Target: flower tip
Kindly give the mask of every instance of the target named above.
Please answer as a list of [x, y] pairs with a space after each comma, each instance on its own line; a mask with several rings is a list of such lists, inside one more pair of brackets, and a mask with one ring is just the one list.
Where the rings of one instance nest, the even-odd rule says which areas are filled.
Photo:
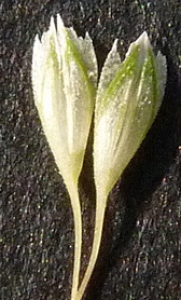
[[35, 37], [33, 45], [33, 61], [35, 61], [37, 56], [41, 53], [42, 49], [42, 42], [38, 35], [38, 33]]
[[148, 49], [152, 48], [150, 43], [148, 35], [146, 31], [144, 31], [138, 38], [135, 42], [131, 43], [127, 53], [126, 52], [126, 57], [130, 55], [133, 49], [135, 49], [135, 47], [139, 47], [140, 50], [142, 54], [146, 54], [148, 50]]
[[152, 47], [150, 43], [148, 35], [146, 31], [144, 31], [138, 38], [135, 42], [131, 43], [131, 44], [126, 55], [127, 56], [129, 56], [131, 53], [134, 48], [135, 50], [135, 47], [139, 47], [140, 57], [143, 58], [144, 58], [146, 54], [147, 55], [149, 49], [152, 49]]
[[86, 30], [85, 36], [85, 40], [90, 40], [88, 41], [92, 40], [88, 32]]
[[144, 41], [149, 40], [148, 35], [146, 31], [144, 31], [140, 36], [138, 39], [139, 40], [143, 40]]
[[60, 30], [65, 27], [64, 24], [64, 23], [60, 15], [61, 14], [57, 14], [57, 28]]
[[146, 31], [144, 31], [136, 41], [135, 44], [142, 46], [144, 50], [145, 50], [151, 47], [151, 46], [148, 35]]
[[50, 33], [55, 35], [56, 34], [55, 21], [53, 15], [51, 18], [50, 25], [49, 29]]
[[36, 44], [40, 44], [41, 42], [40, 38], [39, 37], [37, 33], [34, 40], [34, 46]]
[[58, 39], [59, 45], [61, 49], [60, 49], [62, 53], [65, 51], [66, 46], [67, 42], [66, 37], [67, 39], [67, 28], [66, 28], [62, 19], [60, 15], [58, 13], [57, 16], [57, 27]]
[[51, 16], [50, 23], [50, 27], [51, 29], [54, 25], [54, 18], [55, 17]]
[[115, 39], [111, 50], [112, 52], [116, 52], [117, 51], [118, 39]]

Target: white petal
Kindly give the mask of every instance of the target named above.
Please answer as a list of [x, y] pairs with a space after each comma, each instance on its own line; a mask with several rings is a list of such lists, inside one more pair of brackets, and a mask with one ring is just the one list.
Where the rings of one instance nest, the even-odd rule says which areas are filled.
[[96, 103], [98, 103], [102, 100], [98, 100], [100, 99], [104, 96], [105, 92], [113, 78], [114, 78], [118, 70], [120, 69], [121, 65], [121, 60], [119, 54], [117, 50], [117, 46], [118, 40], [114, 40], [116, 41], [114, 42], [112, 48], [107, 57], [101, 72], [101, 74], [99, 82], [97, 95], [97, 99]]

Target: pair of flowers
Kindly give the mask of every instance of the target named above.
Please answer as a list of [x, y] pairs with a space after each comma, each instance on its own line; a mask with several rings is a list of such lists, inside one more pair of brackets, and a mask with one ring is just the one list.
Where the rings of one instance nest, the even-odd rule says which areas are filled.
[[[74, 217], [75, 237], [74, 264], [71, 300], [81, 300], [95, 265], [100, 245], [104, 218], [108, 195], [125, 168], [137, 150], [154, 120], [162, 101], [166, 79], [166, 59], [159, 53], [155, 57], [145, 31], [130, 47], [122, 64], [117, 48], [117, 39], [114, 44], [106, 59], [98, 83], [98, 71], [96, 57], [92, 41], [87, 32], [84, 39], [78, 37], [72, 28], [65, 28], [61, 17], [57, 14], [57, 30], [52, 17], [49, 30], [43, 34], [41, 42], [37, 36], [33, 48], [32, 77], [33, 89], [35, 101], [46, 137], [54, 156], [56, 163], [65, 183], [69, 193]], [[96, 199], [95, 226], [91, 257], [83, 279], [79, 287], [79, 276], [81, 261], [82, 231], [82, 223], [81, 210], [78, 189], [78, 182], [82, 166], [93, 115], [94, 113], [94, 138], [93, 153], [95, 185], [97, 194]]]

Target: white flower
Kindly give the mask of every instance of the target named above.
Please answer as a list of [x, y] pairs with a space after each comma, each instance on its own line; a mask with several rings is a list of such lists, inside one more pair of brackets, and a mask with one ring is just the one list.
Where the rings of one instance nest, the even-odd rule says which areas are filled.
[[35, 102], [37, 107], [44, 131], [60, 172], [67, 186], [71, 181], [77, 182], [82, 167], [85, 150], [94, 108], [97, 83], [97, 64], [93, 44], [88, 34], [86, 34], [85, 39], [78, 38], [74, 30], [65, 28], [59, 14], [57, 17], [57, 31], [55, 28], [54, 21], [52, 17], [49, 30], [43, 34], [41, 42], [37, 35], [33, 50], [32, 75], [32, 79]]
[[147, 35], [145, 32], [130, 46], [125, 60], [122, 64], [117, 50], [117, 42], [116, 40], [106, 60], [100, 77], [96, 99], [94, 130], [94, 143], [93, 147], [94, 151], [94, 171], [96, 190], [96, 207], [94, 237], [90, 260], [83, 279], [78, 291], [76, 300], [81, 300], [95, 266], [100, 246], [104, 221], [105, 212], [107, 204], [108, 195], [112, 188], [135, 153], [146, 135], [160, 107], [164, 92], [166, 79], [166, 63], [165, 58], [159, 53], [155, 58]]
[[78, 288], [81, 257], [82, 237], [82, 225], [81, 208], [78, 190], [78, 181], [82, 166], [94, 108], [97, 83], [97, 63], [93, 45], [91, 39], [87, 33], [84, 39], [78, 38], [75, 32], [72, 28], [65, 28], [59, 14], [57, 17], [57, 31], [55, 28], [54, 21], [52, 17], [49, 30], [43, 34], [41, 42], [37, 36], [33, 48], [32, 76], [32, 80], [35, 103], [37, 107], [43, 128], [45, 134], [59, 170], [64, 180], [70, 196], [74, 219], [75, 238], [74, 257], [74, 262], [71, 299], [75, 300], [76, 295]]
[[108, 194], [139, 147], [154, 120], [162, 101], [165, 87], [166, 77], [166, 63], [165, 58], [159, 53], [155, 58], [147, 35], [145, 31], [135, 42], [131, 44], [125, 59], [122, 65], [117, 50], [117, 42], [116, 40], [108, 56], [104, 65], [99, 83], [96, 100], [95, 117], [94, 144], [94, 166], [96, 187], [98, 193]]

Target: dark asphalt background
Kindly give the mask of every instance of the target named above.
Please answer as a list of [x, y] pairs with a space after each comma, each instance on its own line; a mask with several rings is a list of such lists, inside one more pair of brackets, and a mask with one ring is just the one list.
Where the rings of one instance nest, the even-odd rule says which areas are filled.
[[[180, 137], [180, 86], [179, 71], [181, 67], [181, 2], [177, 0], [128, 1], [130, 0], [53, 0], [39, 1], [1, 0], [0, 5], [0, 300], [70, 300], [73, 253], [73, 223], [70, 203], [65, 187], [57, 169], [43, 133], [33, 99], [31, 84], [31, 68], [32, 48], [35, 34], [40, 34], [48, 28], [51, 16], [60, 13], [66, 25], [74, 27], [78, 34], [83, 35], [87, 30], [93, 39], [99, 64], [101, 66], [115, 38], [120, 39], [120, 52], [122, 59], [128, 47], [143, 31], [147, 30], [155, 50], [160, 49], [168, 58], [168, 76], [166, 93], [161, 110], [145, 141], [125, 171], [122, 179], [111, 195], [107, 211], [101, 250], [96, 270], [87, 291], [86, 300], [133, 300], [154, 299], [177, 300], [181, 299], [181, 204], [180, 183], [181, 151], [179, 151]], [[94, 187], [91, 178], [92, 174], [90, 149], [88, 149], [80, 186], [84, 219], [84, 245], [83, 270], [86, 264], [91, 244], [91, 234], [94, 218]]]

